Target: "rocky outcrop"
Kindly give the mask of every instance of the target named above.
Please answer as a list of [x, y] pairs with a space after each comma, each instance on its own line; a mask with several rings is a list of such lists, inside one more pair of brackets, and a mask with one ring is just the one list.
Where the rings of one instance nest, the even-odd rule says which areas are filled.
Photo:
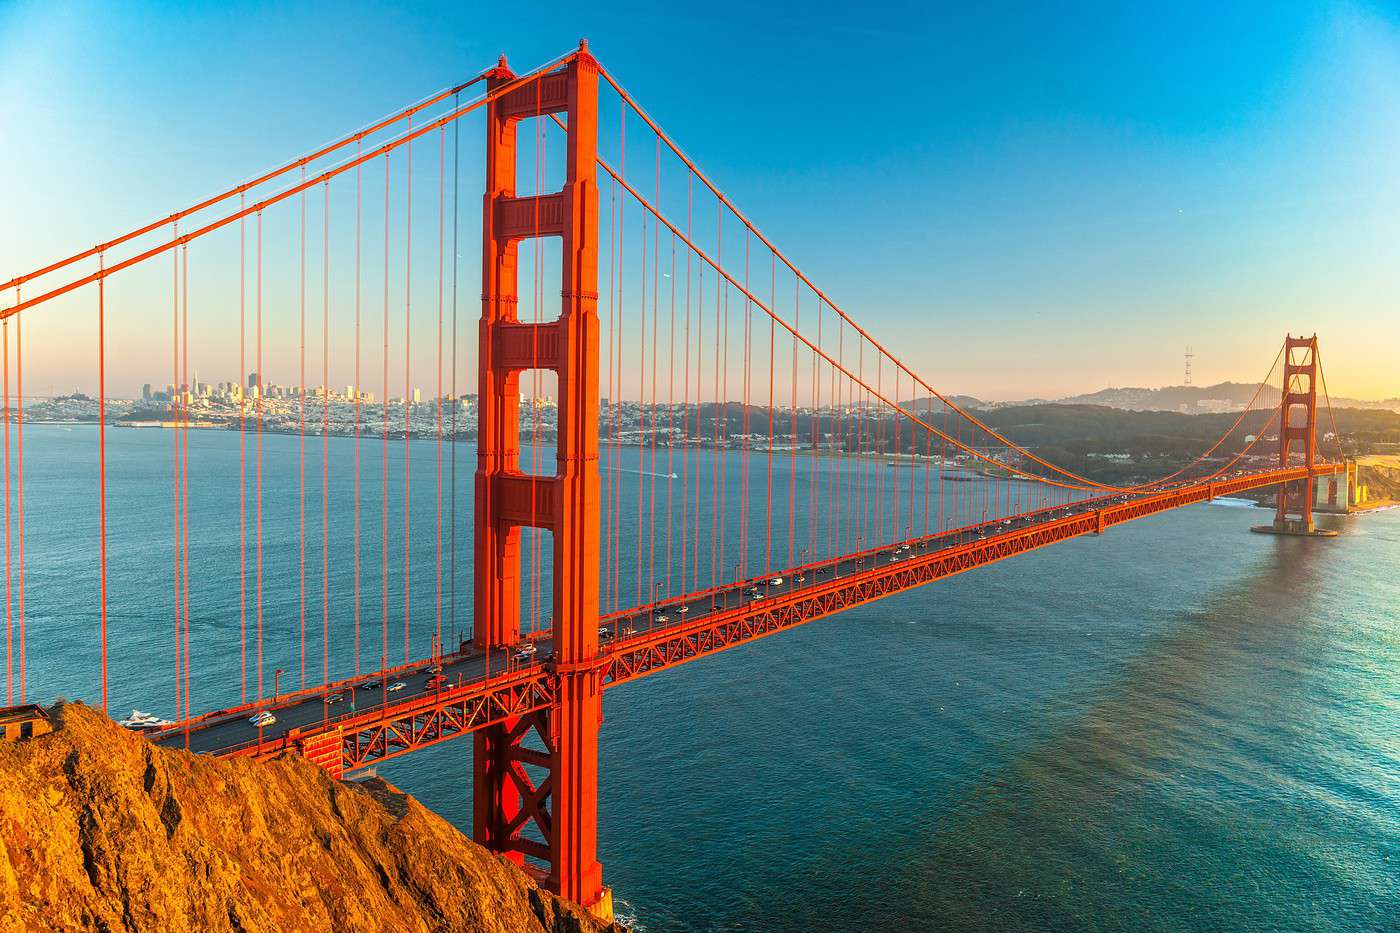
[[436, 931], [622, 933], [539, 888], [521, 870], [477, 846], [444, 820], [382, 780], [351, 784], [331, 781], [319, 768], [292, 755], [270, 762], [205, 757], [155, 747], [83, 705], [67, 704], [54, 709], [57, 732], [0, 748], [0, 930], [201, 931]]

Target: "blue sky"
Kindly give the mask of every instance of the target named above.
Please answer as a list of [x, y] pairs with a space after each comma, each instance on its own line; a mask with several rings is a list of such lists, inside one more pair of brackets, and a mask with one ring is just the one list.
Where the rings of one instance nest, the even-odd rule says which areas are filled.
[[942, 390], [996, 398], [1055, 396], [1113, 385], [1179, 383], [1185, 345], [1194, 346], [1196, 382], [1259, 378], [1285, 332], [1319, 332], [1334, 394], [1400, 396], [1400, 10], [1368, 4], [1001, 5], [705, 4], [689, 7], [520, 3], [483, 5], [205, 4], [0, 3], [0, 103], [7, 125], [0, 155], [0, 278], [21, 271], [174, 209], [483, 68], [504, 50], [521, 67], [552, 57], [587, 35], [594, 51], [752, 218], [863, 324], [879, 336], [897, 339], [912, 363]]

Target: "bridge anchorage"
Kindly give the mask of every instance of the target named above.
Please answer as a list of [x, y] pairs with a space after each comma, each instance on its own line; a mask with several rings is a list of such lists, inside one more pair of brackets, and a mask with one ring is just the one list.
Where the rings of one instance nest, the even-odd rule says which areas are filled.
[[[196, 752], [262, 758], [296, 751], [338, 778], [439, 743], [473, 738], [473, 833], [480, 843], [536, 874], [550, 889], [607, 917], [613, 909], [597, 854], [598, 763], [603, 691], [874, 601], [1057, 543], [1218, 497], [1278, 488], [1272, 534], [1318, 535], [1313, 512], [1344, 508], [1355, 497], [1355, 466], [1318, 450], [1318, 411], [1327, 391], [1316, 338], [1289, 338], [1235, 425], [1189, 465], [1151, 482], [1119, 487], [1071, 472], [1016, 444], [939, 392], [847, 314], [761, 233], [583, 46], [519, 76], [502, 60], [494, 68], [249, 182], [0, 286], [19, 359], [20, 322], [64, 294], [71, 307], [90, 297], [97, 324], [97, 490], [82, 486], [98, 518], [91, 565], [97, 606], [92, 667], [104, 709], [108, 706], [107, 436], [105, 411], [107, 280], [135, 266], [171, 286], [172, 369], [161, 418], [172, 440], [170, 541], [121, 551], [143, 563], [133, 590], [145, 609], [154, 601], [145, 561], [173, 559], [174, 721], [130, 718], [157, 743]], [[455, 253], [456, 138], [465, 115], [486, 118], [472, 561], [444, 547], [444, 439], [444, 405], [466, 402], [442, 381], [444, 337], [445, 256]], [[438, 277], [436, 432], [416, 425], [410, 363], [414, 242], [421, 284], [423, 241], [411, 236], [412, 216], [425, 226]], [[420, 573], [410, 613], [411, 501], [409, 449], [436, 439], [436, 505], [435, 583]], [[361, 379], [361, 288], [371, 253], [383, 296], [382, 410]], [[190, 306], [213, 311], [194, 333], [239, 349], [228, 365], [248, 375], [218, 396], [189, 376]], [[282, 359], [300, 360], [299, 392], [271, 385], [264, 372], [264, 295], [281, 295]], [[237, 430], [237, 480], [212, 467], [190, 474], [192, 425]], [[264, 509], [263, 416], [279, 418], [296, 479], [265, 496], [284, 509]], [[390, 657], [390, 498], [402, 512], [402, 659]], [[25, 703], [24, 532], [16, 535], [18, 624], [13, 675], [7, 627], [7, 703]], [[541, 445], [539, 388], [528, 401], [534, 436], [525, 444], [524, 379], [557, 379], [557, 426]], [[320, 440], [321, 552], [307, 534], [306, 436]], [[299, 555], [288, 573], [264, 577], [263, 511]], [[321, 299], [321, 387], [306, 389], [307, 297]], [[563, 132], [562, 172], [537, 168], [533, 188], [517, 163], [530, 156], [529, 120], [539, 164], [547, 133]], [[471, 564], [474, 631], [458, 646], [451, 584]], [[403, 326], [403, 396], [390, 419], [390, 312]], [[236, 506], [191, 510], [191, 479], [236, 492]], [[428, 219], [412, 187], [415, 139], [430, 158]], [[191, 620], [191, 591], [196, 605], [238, 606], [238, 625]], [[202, 636], [195, 656], [217, 670], [191, 698], [191, 628]], [[402, 442], [403, 495], [389, 496], [390, 437]], [[333, 320], [353, 334], [353, 366], [334, 351]], [[361, 250], [364, 220], [383, 221], [382, 250]], [[328, 568], [347, 543], [354, 554], [336, 591]], [[377, 453], [378, 490], [360, 481], [361, 459]], [[361, 532], [362, 484], [381, 518]], [[16, 455], [17, 515], [24, 516], [24, 456]], [[331, 445], [333, 403], [353, 430]], [[379, 632], [361, 642], [361, 609], [379, 617]], [[1277, 430], [1278, 457], [1248, 456]], [[372, 545], [377, 574], [361, 574], [362, 544]], [[316, 557], [320, 556], [320, 645], [315, 627]], [[552, 476], [537, 462], [549, 442], [555, 447]], [[265, 263], [264, 235], [287, 250]], [[192, 510], [200, 559], [190, 564]], [[544, 307], [557, 282], [558, 316]], [[1271, 403], [1280, 360], [1283, 396]], [[640, 146], [627, 123], [645, 125]]]

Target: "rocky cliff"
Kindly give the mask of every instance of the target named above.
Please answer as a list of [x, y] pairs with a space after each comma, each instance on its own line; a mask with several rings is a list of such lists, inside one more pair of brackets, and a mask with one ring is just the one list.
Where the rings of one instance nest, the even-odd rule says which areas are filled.
[[572, 933], [621, 932], [535, 886], [523, 872], [477, 846], [440, 817], [383, 781], [344, 784], [329, 780], [317, 767], [293, 756], [270, 762], [210, 758], [156, 748], [87, 707], [71, 703], [55, 709], [57, 732], [16, 743], [0, 743], [0, 931], [81, 930], [124, 931], [476, 931]]

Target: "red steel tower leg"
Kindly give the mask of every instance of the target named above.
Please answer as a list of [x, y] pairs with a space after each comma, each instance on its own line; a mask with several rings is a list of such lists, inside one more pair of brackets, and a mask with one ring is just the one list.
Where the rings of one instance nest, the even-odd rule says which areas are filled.
[[[1310, 470], [1315, 464], [1316, 444], [1317, 337], [1295, 338], [1286, 337], [1284, 356], [1283, 393], [1279, 435], [1279, 467], [1287, 467], [1294, 452], [1300, 452]], [[1308, 534], [1314, 533], [1313, 508], [1316, 479], [1311, 475], [1305, 479], [1284, 484], [1279, 487], [1274, 525], [1277, 530]]]
[[[495, 201], [511, 198], [515, 189], [516, 161], [515, 121], [504, 117], [498, 103], [487, 104], [486, 178], [483, 246], [483, 306], [479, 332], [478, 465], [475, 481], [474, 553], [474, 641], [483, 650], [515, 644], [519, 637], [519, 528], [501, 520], [496, 499], [501, 477], [519, 473], [518, 411], [519, 407], [518, 372], [498, 365], [494, 355], [496, 329], [517, 318], [517, 240], [494, 235]], [[521, 794], [510, 778], [513, 723], [504, 723], [474, 733], [474, 836], [484, 845], [521, 863], [523, 853], [510, 847], [508, 829], [521, 808]], [[514, 79], [503, 58], [486, 83], [491, 91]]]
[[[519, 640], [519, 536], [522, 525], [548, 529], [553, 534], [553, 632], [558, 701], [547, 713], [478, 732], [475, 739], [474, 825], [478, 841], [521, 862], [525, 855], [548, 864], [546, 883], [558, 894], [610, 916], [611, 904], [596, 856], [597, 760], [602, 690], [597, 669], [600, 538], [600, 484], [598, 470], [598, 348], [597, 287], [598, 199], [596, 182], [597, 66], [584, 45], [565, 66], [509, 91], [488, 106], [487, 188], [484, 206], [483, 293], [480, 350], [475, 562], [475, 641], [484, 650]], [[519, 372], [533, 368], [555, 370], [559, 384], [557, 471], [554, 477], [532, 477], [519, 472]], [[568, 137], [564, 188], [553, 195], [515, 196], [516, 126], [519, 119], [565, 112]], [[517, 320], [517, 244], [534, 235], [562, 238], [562, 307], [559, 319], [536, 324]], [[503, 60], [487, 82], [492, 91], [515, 80]], [[520, 835], [532, 823], [544, 842]], [[525, 767], [546, 775], [537, 781]]]

